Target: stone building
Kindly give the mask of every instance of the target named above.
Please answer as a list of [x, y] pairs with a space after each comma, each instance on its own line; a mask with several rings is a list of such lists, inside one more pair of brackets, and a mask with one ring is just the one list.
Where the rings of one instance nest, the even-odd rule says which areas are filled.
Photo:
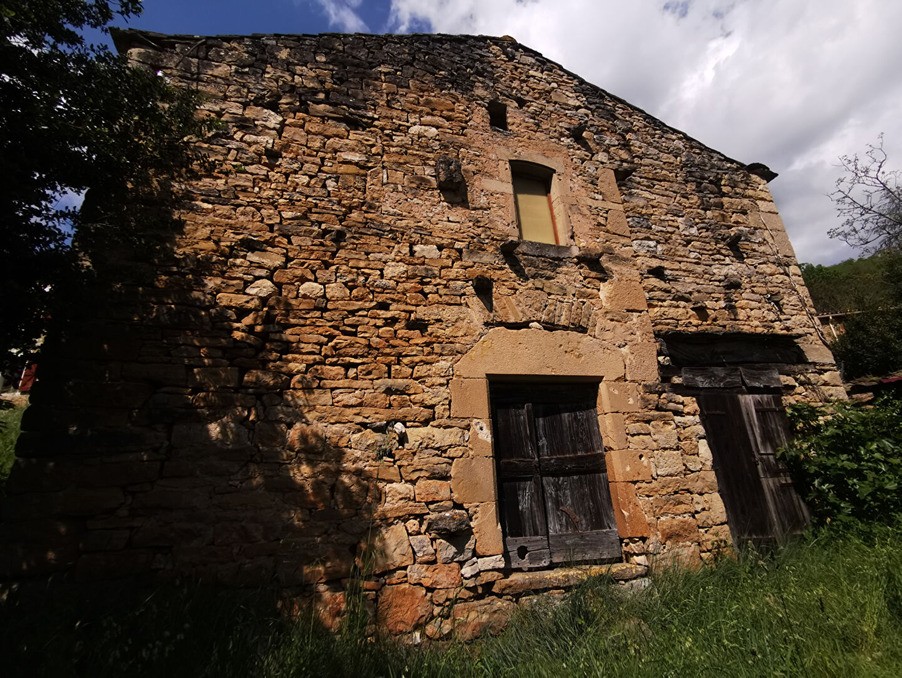
[[468, 636], [503, 619], [522, 598], [562, 590], [602, 570], [621, 580], [639, 577], [656, 561], [702, 562], [733, 542], [783, 537], [805, 523], [804, 511], [772, 453], [785, 436], [784, 404], [844, 396], [832, 357], [822, 341], [795, 257], [767, 187], [773, 172], [726, 157], [508, 38], [457, 36], [168, 36], [127, 31], [115, 37], [128, 58], [202, 94], [202, 113], [220, 122], [196, 147], [206, 159], [181, 188], [180, 231], [156, 258], [150, 279], [120, 281], [115, 294], [98, 295], [87, 320], [51, 349], [25, 425], [3, 518], [5, 577], [20, 580], [64, 572], [78, 580], [198, 578], [239, 586], [275, 585], [314, 603], [328, 625], [341, 616], [349, 577], [359, 580], [381, 626], [391, 632]]

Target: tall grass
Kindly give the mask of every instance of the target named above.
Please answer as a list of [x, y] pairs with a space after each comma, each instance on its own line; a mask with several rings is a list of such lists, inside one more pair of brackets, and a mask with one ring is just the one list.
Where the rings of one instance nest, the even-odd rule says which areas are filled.
[[0, 609], [0, 649], [5, 675], [278, 676], [606, 676], [898, 676], [902, 662], [902, 526], [828, 532], [770, 554], [748, 553], [695, 571], [669, 570], [652, 574], [652, 586], [629, 593], [603, 580], [589, 581], [558, 604], [540, 603], [520, 612], [502, 635], [470, 644], [447, 643], [412, 646], [366, 638], [357, 623], [336, 634], [324, 633], [308, 615], [291, 622], [279, 614], [271, 597], [262, 592], [218, 591], [196, 587], [172, 587], [147, 593], [123, 590], [101, 605], [57, 592], [37, 605], [14, 595]]
[[484, 675], [509, 673], [526, 666], [530, 675], [647, 675], [674, 676], [726, 675], [731, 676], [898, 676], [902, 665], [902, 586], [900, 529], [886, 529], [866, 535], [828, 534], [772, 555], [746, 554], [739, 560], [727, 559], [699, 571], [671, 570], [656, 574], [653, 587], [638, 595], [628, 596], [593, 581], [556, 610], [536, 610], [522, 616], [501, 638], [483, 644], [480, 660]]

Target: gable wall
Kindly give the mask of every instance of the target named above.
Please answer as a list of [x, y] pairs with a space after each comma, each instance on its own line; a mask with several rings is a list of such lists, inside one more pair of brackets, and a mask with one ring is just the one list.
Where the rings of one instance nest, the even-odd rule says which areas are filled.
[[[513, 373], [600, 379], [599, 416], [625, 561], [617, 576], [636, 577], [653, 558], [705, 559], [731, 537], [694, 399], [677, 393], [655, 335], [668, 330], [792, 334], [806, 349], [809, 362], [782, 370], [786, 397], [812, 400], [842, 392], [835, 369], [810, 322], [808, 297], [766, 185], [741, 166], [579, 80], [531, 51], [504, 39], [415, 36], [347, 36], [174, 39], [134, 41], [128, 56], [203, 94], [203, 111], [222, 122], [199, 146], [207, 161], [185, 187], [184, 224], [168, 256], [156, 263], [154, 278], [98, 301], [95, 321], [58, 343], [26, 428], [4, 515], [6, 570], [13, 579], [67, 570], [86, 580], [132, 575], [156, 580], [186, 575], [241, 585], [276, 584], [317, 600], [330, 624], [342, 606], [346, 580], [362, 565], [381, 623], [394, 633], [425, 625], [432, 636], [473, 631], [531, 591], [566, 588], [586, 572], [512, 573], [503, 566], [495, 498], [486, 375]], [[555, 168], [567, 233], [561, 248], [518, 245], [509, 160], [527, 160]], [[437, 184], [437, 158], [460, 161], [467, 201], [449, 201]], [[491, 129], [485, 105], [495, 97], [508, 105], [509, 132]], [[725, 239], [736, 232], [743, 237], [732, 250]]]

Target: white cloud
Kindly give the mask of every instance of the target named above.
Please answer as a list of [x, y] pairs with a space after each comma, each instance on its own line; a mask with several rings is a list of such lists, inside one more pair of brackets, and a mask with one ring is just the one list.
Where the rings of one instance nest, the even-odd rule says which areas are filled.
[[625, 3], [613, 0], [392, 0], [391, 30], [510, 35], [589, 80], [728, 155], [745, 162], [763, 162], [782, 175], [771, 184], [800, 259], [825, 263], [855, 255], [853, 251], [826, 236], [827, 229], [839, 225], [828, 197], [839, 172], [837, 156], [863, 152], [881, 131], [886, 131], [885, 147], [896, 166], [902, 166], [902, 131], [897, 131], [902, 112], [902, 45], [897, 28], [902, 22], [902, 3], [873, 0], [648, 0]]
[[370, 32], [369, 28], [359, 15], [358, 10], [363, 0], [316, 0], [316, 4], [323, 10], [331, 26], [342, 32]]

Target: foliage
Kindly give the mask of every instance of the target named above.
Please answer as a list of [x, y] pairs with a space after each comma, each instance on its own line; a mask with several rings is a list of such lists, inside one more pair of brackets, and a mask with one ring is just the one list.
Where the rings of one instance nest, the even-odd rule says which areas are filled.
[[[49, 319], [62, 313], [61, 293], [78, 284], [90, 270], [84, 255], [104, 249], [107, 243], [133, 240], [139, 214], [124, 207], [154, 202], [163, 188], [156, 179], [187, 163], [183, 137], [200, 129], [194, 118], [194, 98], [172, 88], [153, 73], [131, 68], [105, 48], [89, 44], [81, 33], [85, 29], [105, 29], [115, 16], [131, 17], [142, 9], [139, 0], [0, 0], [0, 170], [0, 283], [4, 292], [0, 299], [0, 369], [34, 350], [38, 339], [45, 333]], [[72, 202], [89, 190], [96, 196], [89, 216], [72, 207]], [[81, 241], [82, 251], [77, 254], [71, 246], [73, 237]]]
[[802, 264], [802, 273], [818, 313], [849, 313], [842, 320], [845, 333], [836, 340], [831, 347], [845, 377], [850, 380], [867, 375], [884, 375], [902, 369], [902, 302], [902, 257], [897, 251], [883, 251], [866, 258], [846, 261], [832, 266]]
[[902, 245], [902, 173], [887, 168], [887, 155], [883, 148], [882, 134], [876, 144], [870, 145], [863, 158], [857, 155], [839, 157], [845, 173], [837, 182], [835, 190], [831, 195], [843, 220], [842, 225], [830, 231], [829, 236], [839, 238], [851, 245], [866, 252], [900, 249]]
[[849, 316], [844, 321], [845, 332], [830, 346], [845, 378], [849, 380], [869, 375], [882, 376], [902, 370], [902, 311], [897, 308], [887, 310], [876, 310]]
[[14, 460], [15, 443], [19, 433], [21, 419], [25, 408], [15, 407], [3, 408], [4, 403], [0, 400], [0, 495], [2, 495], [5, 482], [11, 470]]
[[894, 305], [896, 297], [891, 283], [898, 258], [882, 253], [865, 258], [851, 259], [832, 265], [817, 265], [806, 263], [800, 265], [803, 277], [818, 314], [829, 314], [889, 307]]
[[902, 173], [889, 169], [882, 134], [863, 156], [841, 156], [840, 161], [845, 173], [838, 180], [831, 196], [843, 221], [841, 226], [829, 231], [830, 236], [841, 239], [866, 253], [879, 253], [877, 257], [844, 262], [832, 267], [803, 265], [803, 274], [819, 313], [841, 313], [852, 311], [856, 314], [844, 320], [845, 333], [832, 348], [845, 378], [852, 379], [867, 375], [884, 375], [902, 368], [902, 273]]
[[552, 599], [526, 607], [500, 636], [471, 643], [404, 645], [364, 637], [361, 627], [352, 626], [336, 634], [325, 633], [306, 613], [293, 621], [286, 620], [266, 592], [217, 591], [195, 587], [167, 587], [146, 595], [130, 591], [108, 591], [107, 603], [100, 605], [57, 591], [39, 591], [41, 605], [31, 605], [23, 595], [13, 596], [0, 609], [0, 652], [9, 675], [65, 675], [320, 676], [559, 676], [563, 675], [658, 676], [710, 675], [751, 676], [895, 676], [902, 659], [902, 525], [826, 532], [769, 555], [749, 552], [691, 571], [677, 569], [653, 573], [651, 587], [627, 592], [602, 579], [591, 581], [556, 604]]
[[841, 401], [823, 407], [800, 403], [791, 407], [789, 413], [795, 432], [794, 441], [780, 452], [787, 459], [797, 483], [816, 520], [823, 522], [856, 520], [878, 522], [893, 522], [902, 514], [902, 398], [885, 396], [873, 404], [864, 406]]

